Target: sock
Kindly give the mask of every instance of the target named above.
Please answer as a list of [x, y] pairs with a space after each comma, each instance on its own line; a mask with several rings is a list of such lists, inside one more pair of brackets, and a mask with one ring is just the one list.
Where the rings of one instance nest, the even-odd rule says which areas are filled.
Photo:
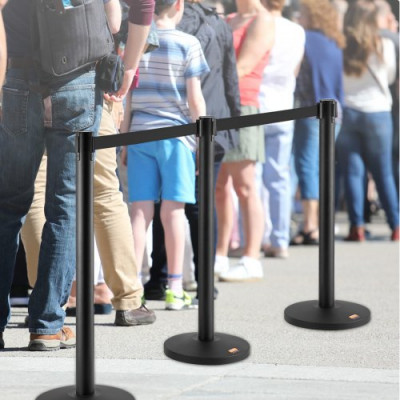
[[168, 274], [168, 285], [169, 289], [175, 293], [179, 297], [183, 295], [182, 276], [182, 274]]

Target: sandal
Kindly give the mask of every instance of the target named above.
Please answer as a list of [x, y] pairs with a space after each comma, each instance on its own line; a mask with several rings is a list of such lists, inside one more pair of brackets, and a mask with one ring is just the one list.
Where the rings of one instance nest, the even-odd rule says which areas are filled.
[[318, 245], [320, 241], [316, 238], [312, 237], [312, 234], [318, 230], [313, 230], [309, 232], [300, 231], [290, 242], [290, 245], [294, 246], [299, 245]]

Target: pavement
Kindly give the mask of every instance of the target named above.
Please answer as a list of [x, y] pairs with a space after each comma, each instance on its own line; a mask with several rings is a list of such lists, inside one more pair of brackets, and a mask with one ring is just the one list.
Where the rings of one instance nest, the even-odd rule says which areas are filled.
[[[318, 248], [307, 246], [291, 247], [288, 260], [262, 258], [265, 277], [262, 281], [244, 284], [218, 283], [219, 296], [215, 303], [215, 327], [217, 332], [229, 333], [245, 339], [251, 344], [251, 355], [245, 360], [234, 364], [219, 366], [201, 366], [182, 363], [168, 359], [163, 353], [163, 342], [170, 337], [181, 333], [198, 331], [198, 312], [194, 310], [174, 312], [164, 310], [163, 302], [149, 301], [148, 306], [156, 311], [157, 320], [153, 325], [127, 328], [113, 326], [114, 314], [95, 317], [96, 379], [97, 384], [114, 386], [128, 391], [138, 400], [339, 400], [398, 400], [399, 394], [399, 245], [388, 240], [390, 232], [382, 217], [375, 217], [369, 227], [372, 237], [364, 243], [345, 243], [342, 239], [348, 228], [344, 214], [339, 214], [337, 220], [340, 230], [335, 243], [335, 299], [357, 302], [371, 309], [371, 322], [363, 327], [341, 331], [320, 331], [295, 327], [285, 322], [283, 316], [284, 307], [303, 300], [316, 300], [318, 296]], [[0, 400], [33, 400], [41, 393], [64, 385], [75, 385], [75, 350], [63, 350], [49, 353], [27, 352], [28, 332], [22, 325], [27, 312], [26, 308], [13, 308], [13, 314], [5, 334], [6, 349], [0, 352]], [[66, 325], [75, 328], [75, 318], [67, 318]]]

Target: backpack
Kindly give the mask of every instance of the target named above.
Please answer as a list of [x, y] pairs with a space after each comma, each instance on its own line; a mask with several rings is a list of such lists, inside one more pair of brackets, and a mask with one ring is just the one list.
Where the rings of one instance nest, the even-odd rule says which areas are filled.
[[64, 7], [63, 0], [32, 0], [32, 56], [40, 69], [53, 76], [64, 76], [94, 64], [103, 57], [111, 53], [114, 46], [113, 38], [107, 22], [103, 0], [71, 0], [71, 6]]

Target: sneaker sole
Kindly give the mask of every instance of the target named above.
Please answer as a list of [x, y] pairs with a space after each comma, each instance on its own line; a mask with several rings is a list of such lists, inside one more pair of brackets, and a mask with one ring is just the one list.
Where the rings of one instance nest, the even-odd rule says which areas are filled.
[[114, 325], [117, 326], [123, 326], [127, 327], [131, 326], [148, 325], [154, 323], [156, 320], [156, 318], [152, 319], [154, 320], [149, 321], [141, 322], [143, 321], [131, 323], [125, 322], [114, 322]]
[[28, 346], [29, 351], [55, 351], [60, 349], [60, 342], [53, 343], [56, 341], [52, 340], [47, 341], [45, 340], [42, 340], [38, 341], [31, 341]]
[[214, 272], [214, 276], [215, 278], [219, 278], [224, 272]]
[[289, 255], [282, 255], [266, 253], [263, 255], [267, 258], [285, 259], [289, 258]]
[[224, 282], [240, 283], [241, 282], [255, 282], [260, 281], [264, 278], [262, 277], [245, 278], [239, 279], [231, 278], [227, 278], [219, 277], [219, 281]]
[[165, 306], [165, 309], [171, 311], [178, 311], [185, 310], [196, 309], [199, 307], [196, 305], [185, 305], [181, 307], [171, 304]]
[[70, 343], [56, 343], [55, 344], [53, 340], [42, 340], [38, 341], [31, 341], [28, 346], [29, 351], [54, 351], [62, 349], [66, 349], [75, 348], [76, 346], [76, 342]]

